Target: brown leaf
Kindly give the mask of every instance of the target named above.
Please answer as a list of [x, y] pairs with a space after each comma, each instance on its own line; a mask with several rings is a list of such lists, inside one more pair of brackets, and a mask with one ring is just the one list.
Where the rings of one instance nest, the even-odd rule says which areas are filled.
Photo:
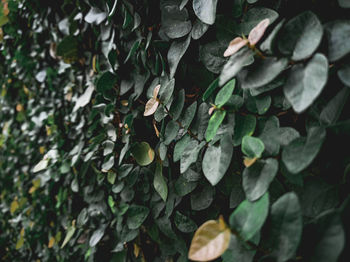
[[230, 42], [228, 47], [224, 53], [224, 57], [226, 57], [230, 56], [234, 54], [244, 46], [247, 45], [248, 41], [247, 39], [244, 39], [240, 37], [237, 37]]
[[253, 45], [257, 44], [260, 39], [261, 39], [270, 23], [270, 20], [267, 18], [263, 20], [256, 26], [250, 31], [248, 38], [249, 44], [255, 46]]
[[206, 222], [197, 229], [192, 240], [190, 248], [188, 257], [192, 260], [197, 261], [206, 261], [213, 260], [221, 256], [225, 252], [229, 245], [231, 234], [229, 227], [225, 223], [221, 216], [219, 221], [214, 220], [210, 220]]
[[154, 88], [153, 93], [153, 98], [157, 98], [160, 88], [160, 85], [158, 85]]
[[152, 97], [146, 104], [144, 114], [144, 116], [149, 116], [153, 114], [154, 114], [158, 107], [159, 103], [159, 101], [155, 98]]
[[257, 158], [255, 157], [256, 158], [251, 158], [245, 157], [243, 162], [244, 162], [245, 167], [249, 167], [251, 166], [256, 162]]

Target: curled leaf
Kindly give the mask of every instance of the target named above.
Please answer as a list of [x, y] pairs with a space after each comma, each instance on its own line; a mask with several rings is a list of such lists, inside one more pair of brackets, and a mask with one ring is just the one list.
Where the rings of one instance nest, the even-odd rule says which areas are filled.
[[240, 37], [236, 37], [236, 38], [232, 40], [227, 48], [224, 53], [224, 57], [228, 57], [234, 54], [238, 51], [244, 46], [248, 44], [248, 40]]
[[251, 45], [255, 45], [263, 36], [266, 30], [270, 23], [270, 20], [267, 18], [263, 20], [250, 31], [248, 38], [248, 40]]
[[159, 103], [160, 102], [156, 99], [152, 97], [146, 104], [144, 114], [144, 116], [149, 116], [153, 114], [154, 114], [158, 107]]
[[225, 223], [221, 217], [219, 221], [214, 220], [210, 220], [206, 222], [197, 229], [192, 240], [190, 248], [188, 257], [192, 260], [197, 261], [206, 261], [213, 260], [221, 256], [225, 252], [229, 245], [231, 234], [229, 227]]
[[153, 93], [153, 98], [157, 98], [160, 88], [160, 85], [158, 85], [154, 88]]

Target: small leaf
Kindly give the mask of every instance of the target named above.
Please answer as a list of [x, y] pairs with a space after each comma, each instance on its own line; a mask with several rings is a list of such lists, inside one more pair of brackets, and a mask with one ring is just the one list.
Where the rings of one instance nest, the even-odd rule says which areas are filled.
[[34, 166], [33, 171], [35, 173], [39, 172], [46, 169], [49, 163], [50, 159], [49, 158], [45, 158], [43, 159]]
[[176, 211], [174, 219], [174, 222], [176, 226], [181, 232], [185, 233], [189, 233], [195, 231], [197, 228], [197, 226], [193, 220], [182, 214], [178, 211]]
[[270, 20], [267, 18], [263, 20], [251, 30], [248, 37], [248, 42], [249, 40], [250, 45], [256, 45], [263, 36], [266, 30], [270, 23]]
[[162, 198], [165, 203], [167, 198], [168, 192], [168, 188], [165, 180], [164, 179], [162, 172], [162, 165], [158, 163], [157, 164], [155, 174], [153, 182], [153, 185], [155, 189], [161, 197]]
[[135, 159], [138, 164], [142, 166], [146, 166], [153, 162], [154, 158], [154, 152], [147, 142], [142, 142], [136, 144], [132, 147], [131, 152]]
[[202, 100], [205, 101], [208, 99], [217, 88], [219, 85], [218, 86], [219, 80], [217, 77], [209, 86], [204, 93], [202, 97]]
[[227, 83], [218, 93], [215, 100], [215, 105], [219, 108], [221, 108], [230, 98], [233, 92], [235, 87], [236, 81], [237, 80], [233, 79]]
[[253, 134], [256, 126], [256, 118], [252, 115], [243, 116], [239, 115], [235, 115], [235, 123], [233, 139], [234, 145], [235, 146], [241, 145], [243, 137], [247, 135], [249, 136]]
[[152, 97], [146, 104], [144, 114], [144, 116], [149, 116], [153, 114], [154, 114], [158, 107], [159, 103], [160, 102], [156, 99]]
[[262, 154], [265, 149], [265, 147], [262, 141], [258, 138], [257, 138], [250, 136], [244, 136], [242, 140], [242, 151], [247, 157], [252, 158], [260, 158]]
[[231, 56], [241, 49], [244, 46], [248, 44], [248, 40], [240, 37], [235, 37], [229, 44], [229, 45], [222, 56], [227, 57]]
[[88, 13], [85, 17], [85, 21], [88, 23], [92, 24], [93, 23], [98, 25], [99, 24], [105, 20], [107, 16], [108, 15], [104, 12], [95, 7], [91, 7], [91, 8]]
[[104, 235], [106, 227], [106, 225], [101, 225], [98, 229], [94, 231], [89, 241], [89, 246], [92, 247], [96, 246], [100, 240], [101, 240]]
[[182, 57], [185, 53], [190, 44], [191, 36], [189, 35], [186, 39], [182, 40], [177, 40], [173, 41], [169, 49], [167, 56], [168, 62], [169, 64], [170, 78], [172, 78], [175, 76], [176, 70], [180, 61]]
[[214, 138], [219, 127], [223, 121], [226, 115], [226, 111], [222, 110], [219, 110], [214, 113], [214, 114], [210, 119], [208, 125], [205, 136], [206, 137], [206, 141], [208, 141], [208, 142]]
[[240, 236], [245, 241], [249, 240], [253, 237], [259, 232], [265, 221], [267, 217], [269, 209], [269, 196], [266, 192], [263, 197], [258, 200], [254, 202], [251, 202], [247, 200], [243, 201], [230, 216], [230, 225]]
[[191, 244], [188, 257], [192, 260], [197, 261], [206, 261], [213, 260], [221, 256], [225, 252], [229, 245], [231, 235], [230, 230], [224, 223], [213, 220], [209, 220], [199, 227], [195, 233], [193, 238]]

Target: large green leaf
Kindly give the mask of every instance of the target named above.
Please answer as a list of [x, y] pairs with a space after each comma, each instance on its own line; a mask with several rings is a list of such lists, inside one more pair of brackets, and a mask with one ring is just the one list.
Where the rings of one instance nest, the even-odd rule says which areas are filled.
[[170, 78], [173, 78], [176, 72], [177, 67], [182, 57], [185, 53], [187, 49], [189, 46], [191, 38], [190, 35], [185, 39], [174, 41], [173, 41], [168, 52], [167, 57], [169, 65], [170, 73]]
[[147, 207], [138, 205], [131, 205], [128, 210], [127, 213], [127, 220], [126, 222], [129, 229], [135, 229], [139, 228], [146, 219], [149, 213], [149, 209]]
[[328, 58], [330, 62], [334, 62], [342, 58], [350, 52], [350, 46], [347, 44], [350, 40], [350, 20], [337, 20], [328, 23], [324, 26], [326, 34], [328, 41]]
[[223, 177], [227, 170], [230, 164], [233, 152], [233, 144], [232, 139], [230, 135], [225, 135], [221, 138], [219, 146], [211, 145], [208, 147], [203, 158], [202, 165], [202, 169], [205, 176], [211, 184], [211, 185], [215, 186]]
[[269, 209], [269, 196], [266, 192], [265, 195], [255, 202], [251, 202], [247, 200], [243, 201], [235, 210], [230, 217], [230, 225], [233, 230], [238, 233], [241, 238], [245, 241], [249, 240], [253, 237], [259, 232], [263, 225], [267, 217]]
[[341, 67], [338, 71], [337, 73], [339, 78], [342, 82], [342, 83], [348, 87], [350, 87], [350, 63], [347, 63]]
[[306, 66], [300, 64], [293, 66], [290, 73], [286, 83], [284, 86], [284, 92], [285, 96], [292, 105], [294, 110], [298, 113], [305, 111], [314, 101], [319, 95], [327, 82], [328, 76], [328, 63], [327, 58], [323, 55], [318, 53], [310, 60]]
[[176, 99], [172, 104], [169, 111], [171, 116], [172, 116], [172, 119], [176, 121], [180, 116], [183, 108], [184, 107], [185, 97], [185, 93], [184, 89], [181, 89], [178, 94], [177, 98]]
[[300, 172], [309, 166], [314, 159], [317, 155], [322, 145], [326, 135], [325, 129], [321, 127], [312, 127], [308, 132], [307, 137], [299, 137], [294, 140], [283, 149], [282, 154], [282, 161], [286, 166], [289, 172], [295, 174]]
[[291, 193], [287, 193], [282, 196], [272, 205], [267, 238], [264, 244], [268, 249], [272, 251], [272, 256], [275, 257], [277, 262], [282, 262], [287, 261], [295, 256], [295, 253], [301, 239], [303, 225], [302, 224], [302, 214], [300, 206], [297, 195], [292, 192]]
[[176, 121], [170, 120], [172, 121], [169, 121], [165, 129], [164, 138], [165, 136], [164, 143], [165, 145], [169, 145], [176, 137], [178, 133], [179, 129], [180, 128], [178, 123]]
[[131, 149], [131, 152], [134, 157], [136, 161], [139, 165], [144, 166], [148, 165], [153, 162], [154, 158], [154, 152], [147, 142], [136, 143]]
[[181, 138], [175, 145], [173, 156], [173, 161], [176, 162], [180, 159], [184, 151], [191, 139], [189, 135], [187, 134]]
[[256, 118], [252, 115], [243, 116], [239, 115], [235, 115], [235, 120], [234, 134], [233, 138], [234, 146], [239, 146], [242, 142], [243, 137], [247, 135], [249, 136], [253, 134], [256, 126]]
[[180, 161], [180, 172], [183, 173], [189, 168], [191, 164], [197, 161], [198, 156], [199, 152], [205, 144], [203, 140], [203, 142], [199, 144], [199, 142], [195, 140], [191, 140], [186, 146], [182, 154]]
[[186, 216], [182, 214], [178, 211], [176, 211], [174, 219], [174, 222], [176, 226], [181, 232], [188, 233], [195, 231], [197, 228], [197, 226], [193, 220]]
[[272, 81], [287, 67], [288, 63], [288, 59], [284, 58], [276, 59], [278, 58], [270, 57], [272, 58], [259, 59], [251, 66], [246, 70], [249, 71], [245, 75], [242, 81], [242, 87], [246, 89], [252, 89], [260, 87], [266, 85]]
[[285, 55], [291, 56], [292, 59], [296, 61], [302, 60], [311, 56], [315, 51], [319, 45], [321, 41], [323, 34], [323, 28], [321, 23], [318, 19], [316, 15], [310, 11], [302, 13], [288, 21], [283, 27], [278, 36], [278, 47], [281, 53]]
[[270, 185], [277, 173], [278, 169], [278, 161], [269, 157], [268, 159], [264, 160], [260, 160], [255, 163], [251, 166], [246, 168], [243, 172], [243, 188], [246, 196], [249, 201], [255, 201], [266, 193]]
[[[238, 237], [233, 234], [231, 234], [230, 244], [228, 248], [224, 254], [222, 256], [223, 262], [252, 262], [255, 254], [258, 251], [253, 248], [250, 248], [245, 242], [241, 241]], [[258, 245], [260, 240], [260, 234], [256, 234], [250, 241], [256, 245]]]
[[210, 25], [214, 23], [215, 22], [216, 12], [216, 8], [218, 0], [193, 0], [193, 9], [197, 17], [203, 22]]

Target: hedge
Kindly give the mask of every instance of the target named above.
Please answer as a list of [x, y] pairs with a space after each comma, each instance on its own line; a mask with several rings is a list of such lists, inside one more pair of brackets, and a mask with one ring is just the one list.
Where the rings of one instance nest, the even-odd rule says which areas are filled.
[[345, 249], [350, 235], [350, 180], [350, 102], [350, 0], [234, 0], [230, 1], [206, 0], [103, 0], [48, 1], [40, 0], [1, 0], [0, 7], [0, 201], [0, 261], [179, 261], [221, 261], [225, 262], [284, 261], [328, 262], [347, 261], [349, 250]]

